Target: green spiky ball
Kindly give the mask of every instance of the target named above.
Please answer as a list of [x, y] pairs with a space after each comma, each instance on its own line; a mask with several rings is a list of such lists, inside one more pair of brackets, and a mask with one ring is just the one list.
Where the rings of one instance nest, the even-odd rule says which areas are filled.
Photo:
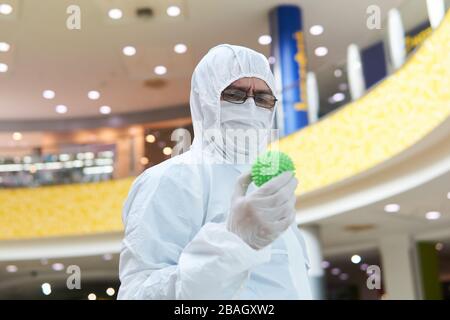
[[254, 163], [251, 172], [252, 180], [258, 188], [270, 180], [274, 177], [277, 176], [286, 171], [295, 171], [295, 167], [291, 158], [286, 154], [282, 152], [274, 151], [268, 151], [258, 157]]

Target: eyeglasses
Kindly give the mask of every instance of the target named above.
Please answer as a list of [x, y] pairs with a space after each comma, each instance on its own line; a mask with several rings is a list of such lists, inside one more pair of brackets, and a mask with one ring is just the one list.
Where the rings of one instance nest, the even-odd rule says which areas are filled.
[[254, 100], [256, 105], [263, 108], [268, 109], [273, 109], [277, 101], [276, 97], [271, 94], [267, 93], [257, 92], [252, 95], [248, 95], [246, 91], [237, 88], [231, 87], [227, 87], [229, 88], [224, 89], [221, 95], [221, 98], [226, 101], [236, 104], [243, 104], [251, 96]]

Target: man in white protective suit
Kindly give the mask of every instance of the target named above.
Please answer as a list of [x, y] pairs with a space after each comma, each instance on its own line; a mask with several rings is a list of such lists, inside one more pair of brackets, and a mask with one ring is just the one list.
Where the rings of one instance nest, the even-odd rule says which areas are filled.
[[[174, 157], [145, 171], [133, 183], [123, 210], [125, 233], [120, 259], [120, 280], [119, 299], [312, 299], [307, 272], [309, 266], [303, 239], [295, 223], [295, 190], [298, 182], [291, 172], [285, 172], [258, 188], [251, 183], [250, 169], [254, 156], [248, 143], [241, 144], [229, 134], [235, 130], [256, 130], [268, 132], [272, 127], [276, 105], [274, 79], [266, 57], [248, 48], [230, 45], [220, 45], [211, 49], [198, 64], [192, 76], [190, 102], [194, 131], [194, 140], [189, 151]], [[267, 147], [267, 140], [259, 139], [255, 149], [260, 153]], [[237, 163], [237, 155], [246, 155], [247, 161]]]

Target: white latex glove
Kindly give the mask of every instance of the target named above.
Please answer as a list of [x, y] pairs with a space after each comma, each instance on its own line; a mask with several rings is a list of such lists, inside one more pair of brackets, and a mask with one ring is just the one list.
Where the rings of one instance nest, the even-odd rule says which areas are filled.
[[247, 172], [239, 176], [231, 202], [230, 213], [227, 219], [227, 229], [237, 235], [251, 247], [255, 249], [260, 249], [270, 244], [294, 222], [295, 218], [295, 204], [296, 198], [294, 193], [297, 186], [298, 182], [292, 172], [286, 172], [272, 179], [250, 194], [246, 195], [247, 188], [251, 181], [251, 173]]

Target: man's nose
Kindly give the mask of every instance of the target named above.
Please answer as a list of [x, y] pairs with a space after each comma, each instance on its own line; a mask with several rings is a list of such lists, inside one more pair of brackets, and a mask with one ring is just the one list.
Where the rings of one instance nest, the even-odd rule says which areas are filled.
[[247, 97], [252, 97], [253, 98], [254, 97], [254, 93], [253, 90], [249, 90], [247, 93]]
[[253, 96], [254, 92], [254, 90], [252, 86], [248, 88], [247, 92], [247, 96]]

